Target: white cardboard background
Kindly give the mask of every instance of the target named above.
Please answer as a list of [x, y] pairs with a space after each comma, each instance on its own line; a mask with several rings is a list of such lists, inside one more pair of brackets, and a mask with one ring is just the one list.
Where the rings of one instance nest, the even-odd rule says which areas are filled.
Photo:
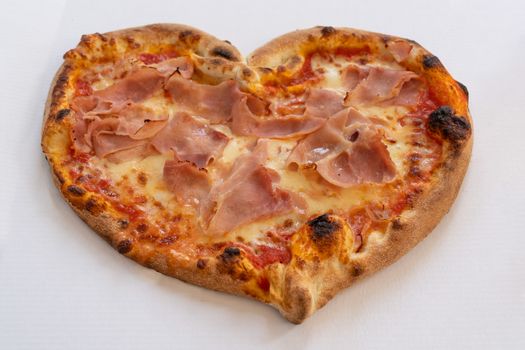
[[[227, 2], [134, 0], [130, 1], [3, 1], [0, 5], [1, 148], [0, 251], [0, 349], [91, 349], [256, 348], [295, 349], [378, 348], [420, 348], [451, 349], [486, 348], [525, 349], [525, 341], [525, 117], [525, 4], [521, 1], [384, 1], [251, 1]], [[317, 25], [349, 26], [413, 38], [440, 57], [454, 77], [469, 87], [475, 127], [475, 146], [470, 168], [456, 204], [431, 236], [398, 263], [347, 290], [302, 325], [296, 327], [283, 320], [273, 309], [255, 302], [201, 289], [150, 271], [117, 254], [78, 219], [61, 199], [53, 186], [39, 146], [41, 116], [48, 86], [65, 50], [75, 46], [81, 34], [106, 31], [155, 22], [187, 23], [230, 41], [246, 54], [275, 36], [299, 28]]]

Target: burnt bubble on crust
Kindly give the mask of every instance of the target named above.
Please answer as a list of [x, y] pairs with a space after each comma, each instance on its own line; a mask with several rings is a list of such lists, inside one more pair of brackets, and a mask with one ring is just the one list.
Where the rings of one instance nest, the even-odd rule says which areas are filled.
[[339, 223], [332, 221], [327, 213], [317, 217], [313, 219], [307, 223], [312, 230], [312, 238], [315, 240], [319, 240], [329, 236], [334, 232], [338, 230], [340, 227]]
[[125, 240], [120, 241], [117, 246], [117, 251], [121, 254], [126, 254], [130, 252], [132, 250], [133, 246], [132, 242], [128, 239], [123, 239]]
[[448, 106], [441, 106], [429, 114], [428, 122], [428, 126], [431, 131], [440, 134], [443, 138], [456, 143], [464, 140], [469, 136], [471, 128], [470, 124], [465, 117], [455, 115], [453, 109]]
[[76, 196], [82, 196], [85, 194], [85, 190], [79, 187], [74, 185], [71, 185], [67, 187], [67, 191], [72, 194]]
[[324, 26], [322, 27], [321, 28], [321, 33], [323, 37], [326, 37], [336, 33], [336, 29], [334, 27], [328, 26]]
[[438, 67], [442, 66], [441, 62], [437, 56], [431, 55], [425, 55], [423, 58], [423, 64], [425, 68], [431, 68]]
[[237, 247], [226, 247], [220, 257], [224, 262], [231, 262], [235, 260], [236, 260], [236, 258], [240, 256], [241, 252], [239, 248]]
[[456, 82], [465, 94], [468, 99], [469, 96], [469, 92], [466, 86], [460, 82], [458, 81], [456, 81]]
[[70, 114], [71, 110], [66, 108], [67, 109], [62, 109], [58, 111], [55, 115], [55, 120], [58, 122], [62, 121], [62, 120]]
[[179, 40], [189, 43], [194, 43], [200, 40], [200, 36], [199, 34], [194, 32], [191, 30], [185, 30], [179, 33]]
[[233, 52], [228, 48], [221, 46], [217, 46], [211, 50], [211, 53], [212, 55], [222, 57], [228, 60], [235, 60], [235, 56]]

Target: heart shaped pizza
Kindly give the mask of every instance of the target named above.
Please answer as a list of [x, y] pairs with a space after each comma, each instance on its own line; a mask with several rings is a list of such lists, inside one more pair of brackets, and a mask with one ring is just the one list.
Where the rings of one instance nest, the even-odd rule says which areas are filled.
[[425, 237], [453, 204], [468, 165], [473, 141], [467, 89], [449, 75], [439, 59], [412, 40], [346, 28], [320, 27], [296, 31], [274, 39], [245, 58], [229, 43], [194, 28], [173, 24], [160, 24], [83, 36], [77, 47], [67, 52], [53, 82], [45, 111], [42, 145], [57, 187], [77, 214], [120, 253], [159, 272], [207, 288], [250, 297], [274, 306], [290, 321], [298, 324], [328, 302], [338, 291], [396, 260]]

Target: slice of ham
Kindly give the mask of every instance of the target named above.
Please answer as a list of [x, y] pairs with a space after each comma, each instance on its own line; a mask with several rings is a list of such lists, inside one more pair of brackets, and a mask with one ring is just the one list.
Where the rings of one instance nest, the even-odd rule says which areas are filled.
[[398, 95], [392, 99], [386, 101], [382, 104], [391, 105], [396, 105], [405, 106], [409, 107], [417, 105], [422, 99], [425, 93], [424, 86], [423, 82], [419, 79], [411, 79], [403, 85]]
[[387, 69], [380, 67], [372, 67], [366, 79], [360, 81], [356, 87], [350, 92], [346, 102], [353, 106], [358, 105], [371, 105], [392, 99], [399, 95], [404, 85], [412, 79], [417, 79], [418, 75], [410, 71]]
[[291, 153], [287, 161], [287, 165], [294, 163], [298, 165], [307, 164], [312, 164], [325, 157], [336, 150], [343, 148], [347, 144], [342, 132], [347, 122], [348, 110], [343, 110], [335, 115], [326, 122], [323, 127], [306, 137], [298, 143]]
[[325, 158], [317, 162], [317, 172], [327, 181], [339, 187], [347, 188], [357, 184], [366, 183], [380, 183], [387, 182], [393, 179], [396, 173], [395, 166], [386, 147], [381, 141], [377, 133], [368, 128], [361, 128], [356, 140], [347, 147], [344, 151]]
[[337, 92], [332, 90], [327, 89], [315, 88], [310, 89], [307, 97], [305, 101], [305, 108], [306, 106], [305, 114], [313, 117], [324, 118], [326, 119], [345, 108], [343, 104], [344, 96]]
[[169, 122], [164, 129], [154, 136], [151, 142], [152, 146], [161, 153], [166, 153], [173, 151], [180, 160], [192, 162], [199, 168], [205, 168], [211, 160], [221, 155], [224, 148], [230, 139], [227, 136], [203, 123], [198, 121], [185, 112], [177, 112]]
[[377, 122], [364, 116], [351, 107], [332, 116], [322, 128], [301, 140], [292, 151], [287, 161], [287, 165], [308, 165], [315, 164], [317, 172], [327, 181], [339, 187], [349, 187], [356, 184], [366, 182], [381, 182], [390, 181], [395, 175], [395, 167], [385, 146], [381, 141], [381, 133]]
[[86, 133], [84, 136], [87, 144], [92, 146], [97, 156], [101, 158], [105, 157], [113, 153], [126, 150], [137, 148], [146, 144], [147, 142], [143, 140], [136, 140], [124, 135], [117, 135], [116, 132], [120, 123], [118, 118], [107, 118], [101, 119], [97, 117], [89, 125]]
[[167, 118], [163, 116], [156, 116], [151, 109], [133, 104], [122, 109], [118, 115], [105, 115], [101, 116], [88, 114], [86, 115], [76, 115], [75, 122], [71, 134], [75, 150], [79, 152], [89, 153], [92, 149], [98, 157], [107, 158], [111, 161], [119, 162], [131, 159], [135, 157], [143, 157], [152, 153], [152, 149], [149, 146], [149, 139], [161, 130], [167, 122]]
[[193, 163], [177, 160], [169, 160], [165, 162], [163, 172], [163, 178], [168, 188], [175, 196], [178, 201], [182, 203], [194, 206], [198, 206], [207, 196], [210, 190], [211, 184], [206, 170], [197, 168]]
[[154, 68], [161, 74], [166, 78], [168, 78], [177, 72], [185, 79], [190, 79], [193, 74], [194, 70], [193, 64], [190, 58], [183, 56], [179, 57], [165, 60], [155, 64], [148, 65], [148, 67]]
[[388, 50], [392, 55], [397, 62], [402, 62], [408, 58], [413, 48], [412, 44], [404, 40], [395, 40], [395, 41], [388, 43]]
[[228, 80], [220, 84], [215, 86], [197, 83], [191, 80], [186, 80], [174, 74], [166, 84], [166, 88], [176, 105], [182, 108], [191, 114], [200, 116], [207, 119], [212, 123], [223, 123], [229, 121], [231, 118], [232, 107], [243, 95], [240, 91], [236, 82], [232, 80]]
[[118, 126], [114, 132], [118, 135], [130, 136], [133, 139], [137, 139], [137, 140], [149, 138], [153, 136], [163, 128], [167, 122], [167, 116], [157, 115], [149, 108], [133, 104], [122, 109], [117, 115], [119, 122]]
[[[232, 122], [231, 127], [233, 132], [238, 135], [247, 136], [253, 136], [271, 138], [282, 138], [293, 137], [310, 133], [320, 128], [324, 124], [325, 119], [317, 117], [312, 117], [308, 115], [302, 115], [278, 116], [274, 115], [266, 116], [259, 116], [254, 114], [249, 107], [249, 99], [256, 99], [248, 95], [243, 97], [235, 103], [232, 112]], [[250, 105], [258, 106], [257, 102]]]
[[360, 82], [364, 80], [368, 75], [369, 71], [369, 67], [352, 64], [345, 68], [342, 72], [341, 78], [343, 85], [344, 89], [349, 92], [356, 88]]
[[79, 114], [85, 114], [100, 115], [117, 113], [124, 108], [134, 103], [140, 102], [154, 95], [162, 86], [164, 78], [155, 68], [143, 67], [132, 72], [124, 78], [116, 81], [114, 84], [104, 89], [95, 91], [92, 95], [75, 97], [72, 102], [72, 108]]
[[216, 236], [232, 230], [238, 227], [255, 221], [289, 212], [294, 209], [294, 201], [290, 193], [275, 186], [279, 181], [279, 176], [275, 171], [265, 167], [261, 164], [267, 156], [266, 142], [262, 139], [251, 154], [239, 157], [235, 162], [230, 173], [222, 183], [217, 184], [211, 189], [208, 202], [202, 209], [203, 217], [207, 225], [207, 233]]

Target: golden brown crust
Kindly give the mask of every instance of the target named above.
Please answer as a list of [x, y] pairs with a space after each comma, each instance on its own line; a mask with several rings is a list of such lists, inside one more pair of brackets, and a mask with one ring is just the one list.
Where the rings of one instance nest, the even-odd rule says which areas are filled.
[[[303, 226], [292, 238], [292, 258], [289, 264], [273, 264], [265, 272], [272, 283], [268, 293], [258, 293], [246, 286], [259, 278], [259, 271], [248, 262], [241, 250], [225, 249], [206, 261], [182, 259], [167, 249], [155, 249], [124, 234], [118, 216], [96, 196], [77, 189], [70, 183], [57, 162], [49, 143], [53, 134], [59, 132], [61, 123], [68, 113], [64, 110], [68, 108], [66, 94], [71, 77], [69, 59], [81, 55], [96, 43], [87, 35], [77, 48], [66, 55], [66, 61], [55, 76], [46, 105], [42, 139], [42, 147], [50, 163], [55, 183], [64, 197], [79, 216], [121, 253], [146, 266], [184, 281], [212, 289], [254, 298], [274, 306], [291, 322], [300, 323], [327, 302], [341, 289], [395, 261], [428, 235], [450, 208], [458, 192], [469, 162], [472, 146], [472, 138], [470, 130], [467, 138], [454, 142], [445, 140], [444, 154], [441, 165], [432, 176], [432, 181], [418, 195], [410, 207], [390, 223], [384, 235], [370, 237], [364, 249], [354, 253], [351, 229], [343, 219], [334, 215], [326, 216]], [[290, 33], [273, 40], [247, 57], [249, 66], [269, 67], [273, 70], [282, 64], [297, 70], [296, 56], [311, 48], [327, 48], [344, 45], [351, 47], [369, 45], [373, 52], [387, 52], [389, 43], [400, 38], [346, 28], [317, 27]], [[160, 24], [103, 34], [104, 40], [126, 40], [130, 42], [165, 41], [183, 45], [200, 56], [219, 58], [221, 67], [228, 67], [228, 61], [240, 62], [243, 58], [234, 47], [196, 29], [187, 26]], [[465, 90], [451, 77], [437, 58], [411, 40], [416, 52], [403, 65], [428, 79], [439, 101], [452, 107], [456, 114], [464, 116], [471, 126], [472, 122], [469, 112]], [[233, 71], [238, 68], [230, 67], [225, 70]]]

